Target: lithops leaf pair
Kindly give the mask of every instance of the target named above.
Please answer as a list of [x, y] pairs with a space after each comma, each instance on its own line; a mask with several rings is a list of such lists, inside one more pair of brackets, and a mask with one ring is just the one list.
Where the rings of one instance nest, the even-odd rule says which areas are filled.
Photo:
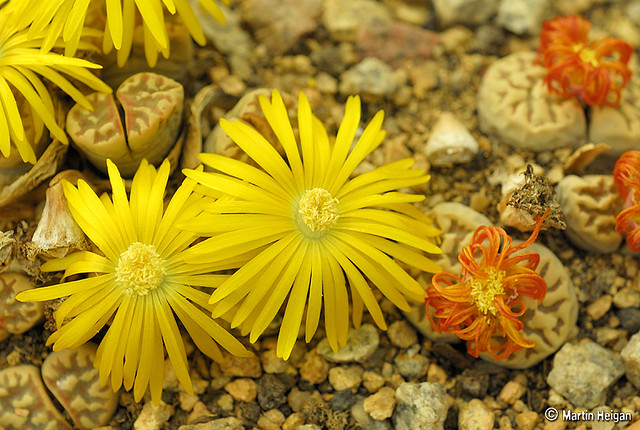
[[[116, 92], [116, 101], [111, 94], [94, 93], [88, 96], [94, 107], [93, 111], [88, 110], [77, 104], [69, 111], [67, 118], [67, 131], [75, 144], [94, 166], [106, 173], [106, 159], [109, 158], [117, 165], [123, 176], [133, 176], [141, 160], [146, 159], [152, 164], [160, 164], [175, 145], [181, 130], [183, 112], [184, 90], [181, 84], [163, 76], [151, 73], [139, 73], [125, 80]], [[121, 117], [118, 102], [124, 113], [124, 122]]]

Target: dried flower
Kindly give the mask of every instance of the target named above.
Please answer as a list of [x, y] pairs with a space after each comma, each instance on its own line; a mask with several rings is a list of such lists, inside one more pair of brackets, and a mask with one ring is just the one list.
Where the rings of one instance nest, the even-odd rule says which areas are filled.
[[[99, 4], [106, 6], [106, 21], [104, 31], [103, 48], [106, 54], [114, 47], [118, 52], [117, 57], [119, 66], [124, 65], [131, 51], [135, 26], [141, 20], [143, 25], [145, 52], [149, 65], [153, 67], [157, 60], [157, 55], [160, 51], [165, 58], [169, 58], [169, 38], [164, 21], [165, 8], [172, 15], [179, 14], [193, 38], [201, 45], [206, 45], [206, 37], [189, 1], [182, 0], [94, 0], [93, 5]], [[85, 27], [85, 19], [90, 8], [90, 1], [62, 0], [51, 0], [44, 2], [40, 0], [22, 0], [24, 4], [31, 3], [24, 8], [30, 12], [25, 14], [27, 24], [32, 21], [32, 28], [42, 28], [51, 23], [47, 34], [50, 45], [44, 49], [50, 48], [54, 40], [62, 36], [69, 55], [74, 53], [83, 32], [88, 31]], [[199, 0], [200, 6], [221, 23], [225, 23], [225, 18], [215, 0]], [[229, 0], [221, 0], [225, 4], [229, 5]]]
[[534, 242], [549, 211], [548, 209], [543, 216], [538, 218], [535, 229], [526, 241], [518, 245], [512, 245], [512, 239], [502, 228], [482, 226], [475, 231], [470, 244], [463, 249], [458, 258], [463, 267], [460, 277], [445, 272], [435, 275], [427, 289], [426, 311], [434, 330], [456, 334], [460, 338], [467, 341], [467, 351], [476, 358], [481, 352], [488, 352], [497, 360], [504, 359], [520, 348], [532, 348], [535, 344], [524, 339], [519, 331], [525, 326], [519, 319], [525, 312], [525, 304], [519, 297], [527, 296], [541, 303], [545, 296], [547, 288], [545, 280], [535, 271], [540, 261], [539, 255], [534, 253], [516, 254]]
[[52, 135], [62, 142], [67, 143], [68, 139], [63, 129], [56, 123], [54, 105], [51, 95], [38, 74], [56, 85], [80, 104], [90, 109], [91, 105], [86, 98], [63, 74], [68, 75], [96, 90], [109, 93], [111, 89], [86, 69], [97, 69], [101, 66], [79, 58], [72, 58], [51, 52], [44, 52], [40, 49], [44, 42], [45, 37], [43, 32], [31, 34], [29, 29], [18, 25], [20, 8], [24, 4], [13, 0], [0, 9], [0, 98], [2, 107], [0, 109], [0, 150], [4, 157], [9, 157], [12, 142], [17, 148], [23, 161], [31, 163], [36, 163], [36, 155], [26, 135], [21, 116], [26, 115], [19, 110], [15, 92], [26, 98], [32, 114], [36, 131], [36, 141], [41, 134], [44, 126], [49, 129]]
[[212, 293], [210, 302], [216, 305], [213, 316], [221, 316], [230, 313], [232, 327], [240, 326], [253, 342], [261, 335], [283, 306], [285, 310], [277, 345], [277, 356], [288, 358], [296, 340], [306, 310], [306, 342], [310, 341], [316, 331], [323, 307], [327, 339], [334, 350], [346, 344], [351, 304], [354, 326], [359, 326], [365, 306], [379, 327], [386, 328], [384, 318], [369, 282], [378, 288], [390, 301], [403, 310], [410, 310], [408, 301], [423, 302], [425, 291], [393, 258], [428, 272], [438, 272], [439, 266], [425, 257], [422, 252], [441, 253], [434, 240], [439, 233], [428, 217], [409, 203], [424, 200], [423, 196], [394, 191], [429, 181], [424, 171], [411, 169], [413, 159], [401, 160], [349, 179], [357, 165], [382, 143], [385, 133], [381, 128], [384, 113], [379, 111], [354, 143], [360, 120], [360, 99], [356, 96], [348, 99], [343, 120], [333, 146], [321, 122], [312, 113], [304, 93], [300, 93], [298, 106], [299, 144], [296, 140], [281, 95], [274, 89], [271, 101], [261, 95], [259, 100], [264, 116], [284, 149], [286, 161], [256, 129], [242, 122], [221, 120], [221, 127], [262, 170], [240, 161], [214, 154], [203, 154], [200, 159], [216, 172], [185, 171], [186, 175], [225, 197], [206, 207], [206, 213], [185, 227], [213, 237], [192, 247], [187, 256], [188, 262], [216, 264], [222, 259], [236, 257], [242, 267]]
[[591, 25], [589, 21], [576, 15], [556, 18], [543, 24], [538, 55], [539, 60], [548, 70], [545, 81], [550, 91], [566, 97], [577, 97], [580, 101], [589, 105], [597, 105], [618, 106], [621, 99], [621, 92], [633, 74], [627, 65], [634, 50], [628, 43], [614, 37], [606, 37], [590, 42], [588, 36]]
[[618, 188], [623, 201], [623, 210], [617, 215], [615, 231], [623, 234], [626, 233], [626, 240], [629, 248], [635, 251], [640, 251], [640, 151], [636, 150], [632, 150], [624, 152], [616, 163], [613, 172], [614, 180]]
[[69, 296], [53, 314], [59, 329], [49, 337], [47, 344], [53, 344], [54, 351], [80, 346], [96, 335], [108, 321], [113, 320], [98, 349], [94, 365], [99, 371], [101, 384], [105, 385], [110, 376], [112, 389], [116, 392], [123, 383], [128, 391], [133, 385], [135, 401], [139, 401], [149, 386], [153, 403], [160, 402], [164, 375], [164, 345], [179, 381], [188, 393], [192, 393], [185, 349], [174, 314], [176, 314], [199, 349], [212, 358], [222, 360], [221, 353], [216, 342], [235, 355], [247, 355], [245, 348], [207, 314], [212, 308], [207, 302], [210, 295], [194, 287], [213, 287], [224, 281], [228, 276], [208, 274], [210, 267], [186, 265], [182, 258], [184, 251], [197, 239], [197, 235], [177, 229], [175, 223], [200, 213], [204, 198], [192, 194], [196, 181], [186, 180], [163, 211], [163, 198], [169, 174], [169, 164], [166, 160], [158, 170], [144, 160], [134, 177], [129, 200], [116, 165], [107, 159], [108, 171], [114, 196], [97, 196], [86, 182], [79, 180], [77, 188], [63, 180], [64, 191], [72, 216], [102, 254], [87, 251], [75, 253], [61, 259], [51, 260], [42, 266], [43, 271], [65, 270], [64, 277], [80, 274], [97, 274], [77, 280], [22, 292], [16, 298], [21, 301], [43, 301]]

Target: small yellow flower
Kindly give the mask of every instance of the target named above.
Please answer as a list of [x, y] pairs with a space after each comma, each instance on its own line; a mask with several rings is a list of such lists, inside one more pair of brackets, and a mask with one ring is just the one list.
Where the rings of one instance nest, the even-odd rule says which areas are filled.
[[[169, 39], [164, 20], [165, 9], [172, 15], [179, 14], [193, 38], [200, 45], [206, 45], [206, 39], [199, 21], [188, 0], [20, 0], [31, 5], [26, 8], [26, 22], [32, 22], [33, 29], [40, 29], [51, 23], [48, 30], [50, 45], [61, 36], [67, 45], [67, 53], [74, 54], [85, 26], [85, 20], [90, 4], [106, 8], [106, 21], [104, 30], [103, 49], [107, 54], [114, 46], [117, 51], [118, 64], [122, 67], [128, 58], [132, 47], [134, 28], [141, 20], [143, 25], [145, 52], [149, 65], [153, 67], [157, 60], [157, 55], [159, 51], [167, 59], [169, 55]], [[199, 0], [200, 6], [221, 23], [225, 23], [225, 18], [215, 0]], [[229, 0], [220, 0], [225, 4], [229, 5]]]
[[[78, 181], [77, 188], [65, 181], [63, 186], [70, 210], [79, 225], [103, 255], [88, 251], [75, 253], [64, 258], [45, 263], [41, 268], [45, 271], [65, 270], [64, 277], [80, 274], [97, 274], [82, 279], [26, 291], [16, 296], [19, 301], [43, 301], [69, 296], [53, 315], [59, 328], [47, 341], [56, 350], [76, 348], [95, 336], [109, 320], [113, 320], [98, 349], [94, 365], [99, 371], [101, 384], [105, 385], [110, 377], [112, 389], [117, 391], [122, 384], [128, 391], [133, 385], [135, 401], [139, 401], [149, 386], [153, 402], [158, 403], [161, 399], [164, 371], [164, 347], [178, 379], [188, 393], [192, 393], [185, 349], [174, 314], [178, 317], [198, 348], [211, 358], [219, 360], [223, 358], [216, 342], [235, 355], [249, 355], [244, 347], [208, 315], [212, 308], [207, 302], [210, 295], [194, 287], [214, 287], [224, 281], [228, 276], [208, 274], [212, 266], [187, 265], [182, 258], [184, 252], [198, 237], [175, 227], [176, 222], [196, 216], [205, 200], [192, 192], [196, 182], [186, 179], [163, 211], [163, 198], [169, 174], [169, 164], [166, 160], [158, 170], [144, 160], [134, 177], [129, 200], [116, 165], [107, 159], [108, 170], [113, 192], [111, 200], [107, 195], [98, 197], [85, 181]], [[219, 269], [226, 269], [228, 265], [222, 260]]]
[[358, 97], [350, 97], [346, 105], [345, 116], [333, 145], [320, 121], [312, 113], [304, 93], [299, 96], [298, 115], [300, 150], [280, 94], [274, 89], [271, 102], [265, 97], [259, 98], [262, 111], [286, 153], [286, 161], [258, 131], [245, 123], [221, 121], [222, 128], [262, 170], [245, 163], [214, 154], [201, 154], [202, 162], [214, 169], [215, 174], [188, 170], [185, 174], [224, 197], [205, 207], [206, 212], [184, 226], [210, 238], [192, 247], [185, 255], [189, 263], [218, 264], [221, 259], [238, 258], [240, 269], [213, 292], [209, 303], [215, 304], [213, 316], [230, 316], [232, 327], [240, 326], [253, 342], [262, 334], [284, 304], [285, 310], [277, 346], [277, 356], [288, 358], [296, 340], [306, 310], [306, 342], [310, 341], [316, 331], [323, 308], [326, 334], [333, 350], [346, 344], [350, 312], [356, 327], [360, 324], [364, 306], [381, 329], [387, 328], [382, 313], [372, 290], [371, 283], [401, 310], [410, 310], [408, 300], [419, 303], [425, 300], [425, 291], [395, 260], [429, 272], [439, 272], [438, 265], [426, 258], [422, 252], [441, 253], [433, 238], [439, 234], [429, 218], [410, 203], [423, 200], [424, 196], [402, 193], [394, 190], [425, 183], [430, 179], [423, 170], [411, 169], [413, 159], [398, 161], [351, 179], [353, 171], [383, 140], [385, 133], [381, 128], [384, 113], [379, 112], [354, 144], [360, 121], [360, 102]]
[[13, 0], [0, 9], [0, 99], [1, 103], [0, 114], [0, 150], [5, 157], [9, 156], [12, 142], [17, 148], [24, 162], [36, 163], [36, 157], [32, 145], [27, 138], [14, 92], [20, 93], [26, 100], [32, 112], [37, 130], [41, 133], [43, 124], [48, 128], [53, 136], [62, 142], [67, 143], [68, 139], [63, 129], [56, 123], [54, 105], [49, 91], [41, 80], [40, 75], [56, 85], [81, 105], [91, 109], [91, 105], [86, 98], [63, 74], [67, 75], [99, 91], [111, 92], [110, 88], [88, 70], [101, 68], [101, 66], [82, 59], [68, 57], [51, 52], [44, 52], [40, 49], [45, 37], [43, 32], [28, 35], [29, 29], [19, 25], [19, 14], [24, 4]]

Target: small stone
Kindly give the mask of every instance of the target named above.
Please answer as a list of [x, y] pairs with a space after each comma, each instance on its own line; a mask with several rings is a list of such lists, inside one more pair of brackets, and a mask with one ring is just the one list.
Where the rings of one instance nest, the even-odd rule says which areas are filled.
[[22, 429], [45, 430], [56, 428], [67, 430], [72, 428], [56, 408], [48, 396], [40, 375], [40, 371], [36, 366], [28, 365], [20, 365], [0, 370], [0, 426], [10, 429]]
[[16, 295], [25, 290], [32, 289], [33, 285], [30, 279], [23, 274], [11, 272], [5, 272], [0, 274], [0, 338], [3, 333], [20, 334], [25, 332], [30, 329], [36, 324], [43, 319], [44, 313], [44, 305], [40, 302], [20, 302], [15, 299]]
[[345, 411], [355, 404], [358, 399], [357, 398], [353, 390], [349, 389], [345, 389], [336, 392], [330, 402], [332, 410], [336, 412], [341, 412]]
[[437, 17], [442, 26], [447, 27], [453, 24], [481, 24], [485, 22], [495, 13], [497, 5], [497, 0], [434, 0], [433, 3]]
[[303, 362], [299, 370], [301, 379], [313, 384], [318, 384], [323, 382], [328, 377], [329, 365], [325, 359], [319, 355], [316, 349], [313, 349], [306, 354]]
[[509, 405], [513, 405], [516, 400], [520, 399], [526, 391], [526, 387], [519, 383], [515, 381], [508, 381], [503, 387], [497, 399], [503, 401]]
[[534, 411], [524, 411], [516, 416], [515, 421], [516, 421], [516, 425], [519, 430], [533, 430], [538, 422], [539, 420], [539, 415]]
[[183, 391], [178, 393], [180, 406], [180, 409], [186, 412], [190, 412], [199, 400], [197, 396], [190, 395]]
[[433, 129], [424, 149], [424, 153], [431, 164], [435, 166], [450, 166], [454, 164], [466, 163], [472, 160], [478, 152], [479, 148], [478, 143], [465, 126], [452, 113], [443, 112]]
[[302, 391], [294, 386], [291, 390], [287, 396], [287, 402], [289, 406], [295, 412], [302, 412], [304, 408], [312, 403], [312, 393], [306, 391]]
[[364, 409], [370, 416], [376, 420], [384, 420], [392, 416], [395, 405], [395, 390], [390, 387], [382, 387], [379, 391], [371, 395], [364, 400], [363, 405]]
[[640, 332], [636, 332], [629, 340], [626, 346], [621, 350], [620, 354], [624, 365], [625, 375], [630, 382], [637, 388], [640, 388]]
[[282, 426], [282, 430], [296, 430], [303, 426], [305, 422], [304, 418], [299, 413], [293, 413], [286, 417], [285, 421]]
[[240, 378], [242, 379], [237, 379], [225, 385], [224, 388], [235, 400], [246, 402], [251, 402], [255, 400], [257, 395], [257, 385], [253, 379], [245, 378]]
[[336, 352], [332, 351], [327, 339], [324, 339], [319, 342], [317, 348], [317, 353], [327, 361], [340, 363], [351, 362], [363, 362], [375, 352], [379, 344], [379, 335], [377, 330], [372, 324], [364, 324], [357, 330], [351, 329], [348, 335], [346, 347], [341, 348]]
[[277, 374], [284, 373], [290, 366], [288, 362], [277, 356], [276, 349], [268, 349], [260, 355], [263, 372], [270, 373]]
[[283, 382], [276, 376], [271, 374], [266, 374], [258, 380], [258, 392], [257, 399], [262, 409], [267, 410], [279, 407], [287, 401], [286, 395], [289, 390], [285, 383]]
[[173, 414], [173, 408], [172, 406], [161, 401], [159, 405], [155, 406], [150, 402], [145, 403], [139, 415], [136, 419], [133, 426], [135, 430], [161, 430], [169, 420]]
[[336, 79], [332, 76], [325, 72], [319, 72], [315, 79], [316, 81], [316, 87], [321, 93], [330, 94], [336, 94], [338, 90], [338, 83]]
[[380, 60], [374, 57], [367, 57], [357, 64], [343, 73], [341, 77], [341, 81], [339, 85], [339, 90], [341, 94], [346, 95], [360, 94], [363, 100], [374, 101], [393, 95], [396, 91], [398, 86], [397, 79], [392, 68], [387, 64]]
[[595, 321], [596, 321], [603, 317], [609, 310], [613, 301], [611, 295], [606, 294], [596, 299], [590, 304], [586, 308], [587, 314]]
[[385, 381], [384, 377], [376, 372], [368, 371], [363, 372], [363, 384], [366, 389], [371, 393], [378, 391], [378, 389], [384, 385]]
[[624, 329], [631, 333], [635, 333], [640, 331], [640, 310], [633, 308], [627, 308], [625, 309], [621, 309], [616, 312], [616, 314], [621, 324]]
[[395, 390], [396, 406], [396, 411], [392, 418], [395, 430], [432, 430], [441, 429], [446, 418], [449, 405], [446, 399], [446, 392], [443, 386], [426, 382], [421, 384], [409, 383], [403, 383]]
[[346, 2], [339, 0], [325, 0], [322, 22], [330, 34], [333, 40], [341, 42], [354, 42], [360, 29], [365, 27], [370, 23], [375, 23], [381, 25], [391, 21], [389, 11], [386, 6], [378, 2], [371, 0], [353, 0]]
[[233, 397], [228, 394], [223, 394], [218, 397], [216, 401], [216, 405], [223, 411], [228, 412], [233, 411], [234, 407], [234, 402]]
[[429, 91], [437, 87], [439, 83], [439, 78], [438, 74], [439, 70], [437, 63], [434, 61], [426, 61], [417, 65], [409, 66], [409, 77], [412, 84], [412, 87], [415, 97], [422, 98], [426, 97]]
[[42, 377], [47, 387], [69, 414], [76, 426], [82, 428], [92, 428], [108, 424], [115, 411], [118, 401], [118, 394], [113, 392], [109, 383], [103, 387], [100, 383], [98, 369], [93, 367], [97, 346], [89, 342], [74, 350], [66, 349], [49, 354], [42, 364]]
[[259, 357], [255, 355], [248, 357], [237, 357], [223, 351], [224, 360], [218, 364], [222, 372], [225, 376], [238, 377], [258, 378], [262, 375], [262, 371]]
[[364, 409], [364, 399], [361, 399], [352, 406], [350, 410], [351, 417], [359, 426], [361, 428], [369, 430], [391, 430], [391, 426], [387, 420], [383, 421], [374, 420]]
[[279, 430], [285, 421], [285, 417], [283, 413], [277, 409], [272, 409], [262, 414], [257, 423], [260, 428], [266, 430]]
[[430, 363], [427, 373], [427, 381], [433, 383], [438, 383], [442, 385], [447, 381], [448, 375], [445, 370], [441, 367], [434, 363]]
[[629, 288], [624, 287], [617, 291], [613, 298], [613, 303], [616, 307], [621, 309], [628, 308], [640, 308], [640, 292]]
[[605, 402], [608, 390], [624, 373], [623, 363], [615, 354], [592, 341], [586, 340], [578, 344], [566, 343], [555, 355], [552, 369], [549, 373], [547, 379], [548, 384], [566, 398], [569, 402], [578, 407], [592, 408]]
[[533, 35], [539, 34], [541, 28], [545, 11], [549, 9], [549, 0], [501, 0], [498, 8], [497, 23], [506, 29], [518, 35], [528, 34]]
[[427, 372], [429, 365], [429, 360], [424, 356], [418, 353], [401, 353], [393, 360], [401, 376], [410, 379], [422, 378]]
[[205, 418], [211, 417], [212, 415], [205, 404], [201, 401], [197, 401], [194, 405], [192, 410], [187, 416], [187, 423], [191, 424], [197, 422], [199, 422]]
[[362, 382], [363, 378], [363, 370], [361, 366], [357, 365], [346, 365], [342, 366], [332, 367], [329, 371], [328, 378], [329, 376], [329, 381], [335, 390], [338, 391], [349, 389], [356, 391]]
[[241, 421], [237, 418], [233, 417], [229, 417], [225, 418], [216, 419], [204, 423], [185, 425], [179, 427], [178, 430], [244, 430], [245, 428]]
[[460, 430], [490, 430], [494, 428], [495, 415], [480, 399], [473, 399], [468, 402], [463, 403], [460, 409], [458, 417], [458, 426]]
[[414, 329], [404, 320], [399, 320], [389, 325], [387, 332], [387, 336], [392, 344], [400, 348], [407, 348], [414, 344], [416, 344], [418, 340], [417, 335]]

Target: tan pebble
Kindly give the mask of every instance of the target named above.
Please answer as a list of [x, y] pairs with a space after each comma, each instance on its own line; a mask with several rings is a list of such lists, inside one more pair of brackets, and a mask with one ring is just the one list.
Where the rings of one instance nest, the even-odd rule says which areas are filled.
[[224, 376], [257, 378], [262, 375], [262, 370], [259, 357], [254, 355], [249, 357], [237, 357], [223, 351], [224, 360], [222, 362], [218, 363]]
[[25, 290], [32, 289], [33, 285], [29, 277], [19, 273], [9, 272], [5, 272], [0, 275], [0, 321], [2, 322], [0, 331], [4, 331], [14, 334], [20, 334], [25, 332], [31, 328], [43, 318], [44, 312], [44, 307], [43, 303], [37, 302], [20, 302], [15, 299], [16, 295]]
[[246, 402], [250, 402], [254, 401], [257, 395], [258, 388], [256, 383], [253, 379], [245, 378], [240, 378], [242, 379], [237, 379], [225, 385], [224, 388], [235, 400]]
[[90, 428], [108, 424], [115, 411], [117, 404], [118, 395], [112, 391], [110, 383], [103, 387], [100, 383], [98, 370], [93, 367], [97, 346], [89, 342], [74, 350], [64, 350], [51, 353], [44, 361], [42, 367], [42, 377], [47, 387], [69, 414], [77, 427], [84, 428]]
[[202, 423], [185, 425], [178, 427], [178, 430], [246, 430], [242, 423], [242, 421], [237, 418], [233, 417], [228, 417], [226, 418], [222, 418], [216, 419]]
[[228, 394], [221, 394], [216, 401], [216, 404], [224, 411], [232, 411], [234, 407], [234, 401], [232, 396]]
[[512, 430], [513, 428], [511, 421], [511, 419], [507, 416], [503, 416], [499, 418], [498, 422], [499, 426], [499, 430]]
[[517, 400], [526, 392], [526, 388], [518, 382], [508, 381], [503, 387], [498, 397], [498, 400], [501, 400], [510, 405], [511, 405]]
[[199, 401], [194, 404], [192, 411], [187, 415], [187, 422], [191, 424], [203, 418], [203, 417], [207, 417], [212, 415], [205, 404]]
[[439, 83], [439, 79], [438, 75], [439, 71], [439, 67], [435, 61], [428, 60], [420, 64], [410, 68], [410, 79], [412, 84], [414, 95], [418, 98], [423, 98], [427, 95], [429, 91], [437, 87]]
[[417, 335], [415, 331], [407, 321], [403, 320], [399, 320], [389, 325], [387, 332], [387, 336], [392, 344], [400, 348], [408, 348], [412, 345], [417, 343], [418, 339]]
[[297, 413], [291, 413], [285, 420], [285, 421], [282, 426], [282, 430], [295, 430], [300, 426], [304, 425], [305, 421], [301, 414]]
[[159, 405], [154, 405], [150, 402], [145, 403], [139, 415], [134, 423], [134, 430], [151, 430], [163, 428], [164, 424], [167, 423], [173, 414], [173, 407], [161, 401]]
[[613, 304], [618, 308], [628, 308], [632, 307], [636, 308], [640, 307], [640, 292], [633, 290], [630, 288], [622, 288], [614, 295], [613, 300]]
[[472, 160], [479, 151], [478, 143], [462, 122], [449, 112], [443, 112], [434, 127], [424, 149], [424, 153], [431, 164], [435, 166], [447, 166], [460, 163], [466, 163]]
[[306, 406], [311, 404], [312, 400], [312, 394], [307, 391], [300, 391], [297, 387], [293, 387], [287, 396], [287, 402], [288, 404], [294, 412], [301, 412]]
[[328, 375], [329, 381], [336, 391], [340, 391], [346, 389], [351, 389], [355, 392], [362, 382], [363, 378], [363, 370], [361, 366], [357, 365], [346, 365], [344, 366], [339, 366], [331, 368]]
[[611, 295], [605, 294], [595, 300], [590, 304], [586, 307], [587, 314], [595, 321], [596, 321], [603, 317], [609, 310], [613, 301]]
[[473, 209], [479, 212], [484, 212], [489, 206], [492, 201], [488, 198], [484, 189], [479, 192], [475, 193], [470, 196], [469, 206]]
[[278, 430], [285, 421], [285, 417], [283, 413], [277, 409], [271, 409], [260, 416], [257, 422], [258, 426], [262, 429], [267, 430]]
[[28, 365], [20, 365], [0, 370], [0, 422], [2, 427], [20, 429], [45, 430], [56, 426], [61, 429], [68, 430], [72, 428], [58, 411], [48, 396], [40, 375], [40, 371], [36, 366]]
[[434, 363], [431, 363], [428, 370], [427, 375], [427, 381], [433, 383], [439, 383], [442, 385], [444, 385], [448, 378], [446, 371], [441, 367]]
[[288, 362], [277, 356], [276, 349], [274, 348], [272, 349], [268, 349], [260, 355], [263, 371], [266, 373], [279, 374], [285, 372], [289, 366]]
[[488, 430], [493, 429], [494, 425], [495, 415], [480, 399], [473, 399], [468, 402], [463, 404], [460, 408], [458, 419], [458, 426], [460, 430]]
[[533, 430], [539, 420], [539, 414], [533, 411], [526, 411], [517, 415], [515, 419], [516, 425], [519, 430]]
[[568, 422], [561, 419], [557, 419], [554, 421], [549, 421], [549, 420], [545, 418], [545, 420], [543, 428], [545, 430], [564, 430], [567, 426]]
[[383, 387], [379, 390], [365, 399], [363, 405], [365, 411], [375, 420], [384, 420], [392, 416], [396, 401], [395, 398], [395, 390], [390, 387]]
[[385, 381], [384, 377], [377, 373], [372, 371], [364, 371], [363, 376], [363, 384], [366, 389], [371, 393], [378, 391], [378, 389], [384, 385]]
[[388, 164], [402, 159], [411, 157], [412, 154], [410, 150], [407, 148], [406, 143], [409, 137], [408, 134], [402, 134], [385, 140], [382, 147], [384, 158], [384, 164]]
[[236, 76], [230, 75], [222, 79], [218, 83], [221, 89], [226, 93], [235, 96], [242, 96], [246, 89], [246, 86], [243, 81]]
[[199, 400], [198, 396], [193, 396], [181, 391], [180, 393], [179, 391], [179, 398], [180, 408], [184, 411], [188, 412], [192, 410], [194, 406]]
[[517, 399], [513, 404], [512, 409], [517, 412], [523, 412], [529, 410], [529, 409], [521, 399]]
[[316, 348], [306, 353], [304, 361], [300, 369], [300, 377], [304, 380], [313, 384], [318, 384], [327, 379], [329, 368], [328, 362], [317, 353]]

